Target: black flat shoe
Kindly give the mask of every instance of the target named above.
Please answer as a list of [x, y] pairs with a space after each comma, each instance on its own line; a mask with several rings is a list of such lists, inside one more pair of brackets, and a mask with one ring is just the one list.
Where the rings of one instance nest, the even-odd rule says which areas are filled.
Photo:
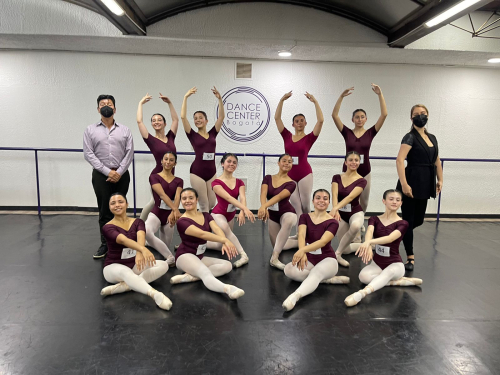
[[405, 270], [409, 271], [413, 271], [414, 269], [414, 264], [411, 262], [414, 262], [414, 259], [408, 259], [407, 263], [405, 263]]
[[94, 259], [100, 259], [104, 257], [107, 253], [108, 250], [107, 245], [102, 244], [97, 251], [93, 256]]

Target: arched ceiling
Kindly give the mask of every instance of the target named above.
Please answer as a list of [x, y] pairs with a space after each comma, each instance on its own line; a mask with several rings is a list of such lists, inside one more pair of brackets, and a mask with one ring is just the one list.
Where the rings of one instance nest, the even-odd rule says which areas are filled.
[[[442, 26], [431, 28], [423, 27], [424, 23], [462, 0], [315, 0], [311, 1], [291, 0], [269, 0], [269, 2], [309, 7], [343, 17], [359, 23], [387, 36], [387, 43], [392, 47], [403, 47]], [[125, 16], [119, 17], [110, 12], [100, 0], [64, 0], [91, 9], [103, 15], [107, 18], [125, 34], [138, 35], [147, 35], [147, 26], [184, 12], [221, 4], [230, 4], [246, 2], [261, 2], [263, 1], [234, 0], [208, 0], [204, 1], [196, 0], [115, 0], [126, 12]], [[481, 0], [465, 12], [460, 13], [448, 22], [450, 22], [466, 13], [499, 1]]]

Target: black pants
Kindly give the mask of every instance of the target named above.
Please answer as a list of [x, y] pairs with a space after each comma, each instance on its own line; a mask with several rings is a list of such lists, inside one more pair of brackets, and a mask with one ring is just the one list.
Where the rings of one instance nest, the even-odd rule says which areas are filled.
[[108, 222], [114, 218], [114, 217], [109, 208], [109, 201], [112, 194], [116, 192], [119, 192], [126, 195], [128, 191], [130, 182], [130, 176], [128, 171], [125, 172], [117, 183], [106, 182], [108, 177], [94, 169], [92, 173], [92, 183], [97, 200], [99, 212], [99, 225], [101, 236], [101, 244], [106, 245], [105, 239], [102, 233], [102, 227]]
[[413, 250], [413, 230], [419, 226], [423, 224], [424, 220], [425, 213], [427, 205], [428, 199], [419, 199], [411, 198], [403, 194], [403, 203], [401, 208], [402, 212], [402, 218], [409, 223], [409, 227], [404, 237], [403, 236], [403, 241], [407, 255], [408, 256], [414, 255]]

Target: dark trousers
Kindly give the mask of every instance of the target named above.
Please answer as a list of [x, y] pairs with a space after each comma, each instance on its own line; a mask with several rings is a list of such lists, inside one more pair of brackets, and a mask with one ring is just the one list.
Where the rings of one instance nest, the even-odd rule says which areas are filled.
[[92, 183], [97, 200], [99, 212], [99, 225], [101, 236], [101, 245], [107, 245], [101, 228], [108, 222], [114, 218], [114, 217], [109, 208], [109, 201], [112, 194], [116, 192], [119, 192], [126, 195], [128, 191], [130, 182], [130, 176], [128, 171], [125, 172], [117, 183], [106, 182], [108, 177], [94, 169], [92, 173]]
[[427, 205], [428, 199], [419, 199], [411, 198], [403, 194], [403, 203], [401, 208], [402, 212], [402, 218], [409, 223], [409, 227], [403, 239], [405, 249], [408, 256], [414, 255], [413, 250], [413, 230], [419, 226], [423, 224], [424, 220], [425, 213]]

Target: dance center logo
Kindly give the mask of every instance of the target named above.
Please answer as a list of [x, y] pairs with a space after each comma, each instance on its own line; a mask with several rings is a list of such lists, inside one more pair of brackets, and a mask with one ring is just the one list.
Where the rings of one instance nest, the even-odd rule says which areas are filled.
[[[262, 93], [252, 87], [236, 87], [226, 92], [222, 97], [225, 113], [225, 118], [221, 129], [224, 136], [235, 143], [244, 144], [252, 143], [257, 141], [264, 136], [268, 129], [271, 114], [268, 102]], [[218, 105], [216, 114], [218, 115]]]

